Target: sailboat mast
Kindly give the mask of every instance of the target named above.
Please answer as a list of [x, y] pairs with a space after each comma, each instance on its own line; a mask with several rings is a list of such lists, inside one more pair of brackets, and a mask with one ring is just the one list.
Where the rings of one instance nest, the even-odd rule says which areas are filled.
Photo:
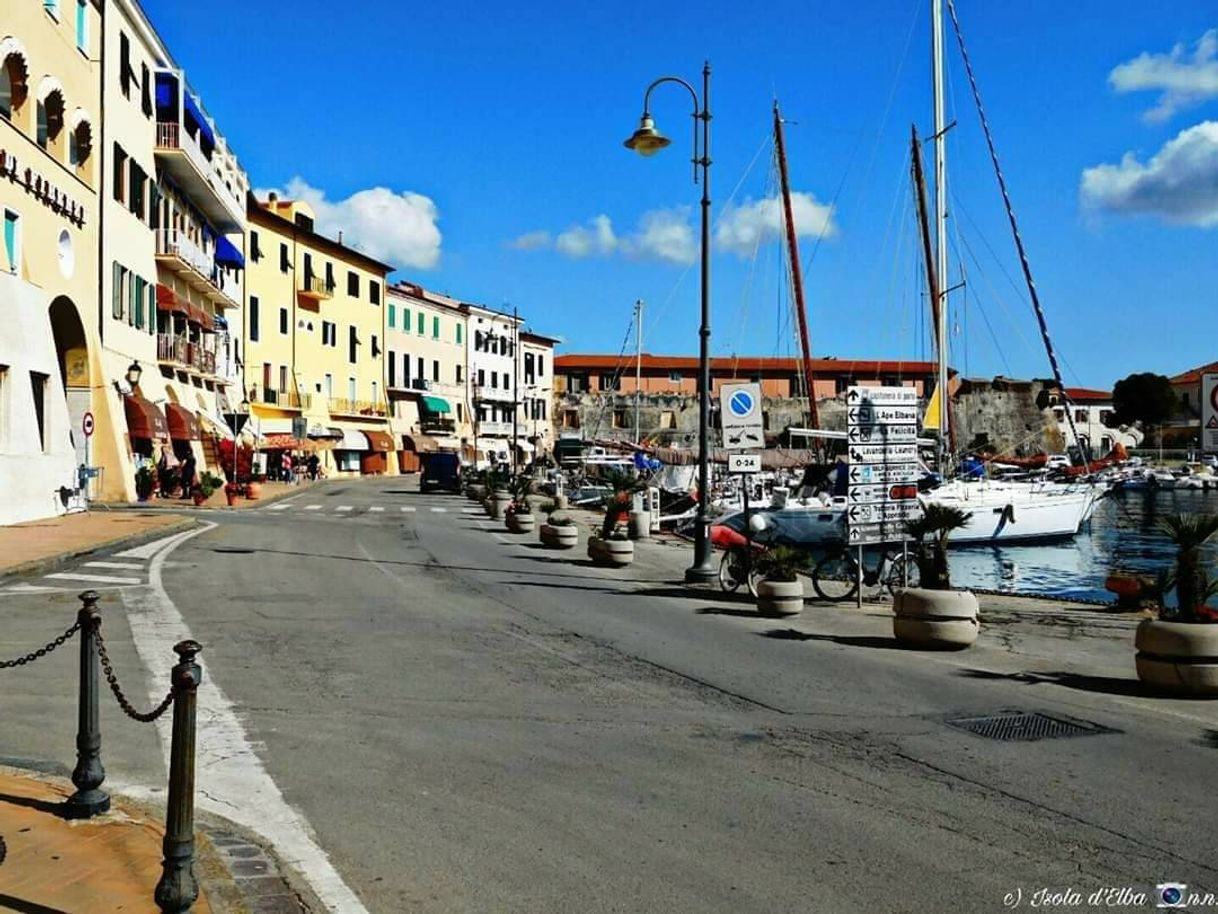
[[794, 224], [781, 115], [777, 101], [774, 102], [774, 124], [776, 151], [780, 178], [796, 314], [800, 338], [805, 390], [808, 401], [807, 419], [810, 428], [816, 428], [818, 424], [817, 410], [813, 380], [811, 356], [802, 280], [802, 271]]
[[949, 284], [947, 234], [946, 133], [944, 78], [944, 33], [943, 0], [932, 0], [932, 51], [933, 73], [934, 141], [936, 275], [938, 282], [938, 289], [936, 340], [940, 420], [939, 455], [939, 470], [945, 473], [948, 463], [948, 441], [945, 431], [949, 428], [947, 350], [949, 318], [948, 313], [947, 288]]
[[636, 344], [636, 360], [634, 410], [635, 446], [639, 445], [641, 436], [640, 425], [641, 368], [643, 329], [642, 321], [643, 300], [639, 299], [635, 304]]

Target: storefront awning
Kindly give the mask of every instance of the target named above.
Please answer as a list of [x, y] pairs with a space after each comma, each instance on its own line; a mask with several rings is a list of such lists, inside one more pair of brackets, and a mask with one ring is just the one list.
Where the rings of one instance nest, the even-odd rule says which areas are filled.
[[170, 313], [177, 313], [188, 316], [188, 305], [181, 300], [171, 288], [159, 283], [156, 288], [156, 304], [159, 311]]
[[335, 444], [336, 449], [356, 451], [367, 451], [370, 449], [368, 440], [364, 433], [358, 430], [350, 429], [343, 429], [342, 439]]
[[414, 435], [402, 435], [403, 449], [407, 451], [421, 454], [438, 452], [439, 448], [439, 443], [435, 438], [421, 434]]
[[200, 423], [195, 414], [181, 404], [168, 403], [165, 408], [165, 412], [170, 438], [177, 440], [186, 441], [201, 440], [201, 430]]
[[393, 439], [389, 434], [383, 431], [375, 430], [366, 430], [362, 433], [367, 437], [371, 451], [387, 452], [395, 450]]
[[294, 419], [282, 417], [253, 417], [251, 423], [261, 437], [278, 434], [292, 436]]
[[314, 425], [308, 429], [307, 435], [311, 439], [322, 439], [341, 440], [343, 436], [342, 429], [334, 427], [327, 427], [319, 425]]
[[123, 397], [129, 437], [136, 439], [168, 440], [170, 436], [165, 416], [154, 404], [139, 395], [130, 394]]
[[517, 449], [524, 453], [531, 453], [535, 451], [534, 445], [524, 440], [517, 440], [515, 444]]
[[426, 411], [434, 413], [449, 413], [452, 411], [448, 402], [444, 398], [427, 395], [421, 396], [421, 403]]
[[290, 435], [286, 434], [273, 434], [269, 435], [263, 435], [258, 442], [258, 450], [299, 450], [302, 446], [302, 442]]
[[233, 435], [231, 429], [222, 421], [217, 420], [207, 414], [200, 412], [197, 415], [202, 431], [210, 435], [226, 439], [232, 439]]
[[245, 260], [243, 254], [225, 236], [216, 236], [215, 260], [218, 265], [234, 267], [240, 269], [245, 267]]

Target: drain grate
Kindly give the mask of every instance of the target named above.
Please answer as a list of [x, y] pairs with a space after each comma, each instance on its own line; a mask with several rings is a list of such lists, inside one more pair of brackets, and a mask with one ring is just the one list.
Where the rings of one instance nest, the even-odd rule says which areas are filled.
[[1028, 741], [1102, 734], [1120, 732], [1094, 723], [1053, 716], [1038, 712], [1006, 711], [998, 714], [979, 717], [957, 718], [946, 721], [948, 725], [987, 738], [1002, 741]]

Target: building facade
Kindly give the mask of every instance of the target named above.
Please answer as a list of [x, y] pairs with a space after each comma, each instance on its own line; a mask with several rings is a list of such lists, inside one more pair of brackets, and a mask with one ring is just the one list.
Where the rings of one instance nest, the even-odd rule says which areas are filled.
[[519, 421], [526, 429], [526, 441], [534, 447], [534, 456], [552, 454], [554, 447], [554, 429], [552, 417], [554, 386], [554, 347], [560, 340], [529, 331], [520, 331], [520, 363], [519, 370], [521, 403]]
[[19, 4], [0, 26], [0, 214], [4, 222], [0, 251], [0, 297], [8, 314], [0, 337], [0, 523], [11, 523], [65, 512], [72, 504], [79, 482], [78, 467], [105, 459], [104, 447], [90, 452], [84, 427], [87, 414], [103, 415], [108, 399], [98, 351], [97, 323], [98, 189], [101, 182], [99, 71], [102, 8], [91, 0], [63, 1]]
[[[279, 200], [273, 193], [265, 202], [249, 199], [243, 370], [243, 386], [251, 406], [251, 432], [259, 437], [272, 475], [282, 450], [318, 450], [324, 472], [343, 475], [397, 473], [397, 448], [390, 433], [385, 352], [385, 277], [393, 268], [315, 231], [313, 211], [302, 201]], [[266, 444], [282, 443], [281, 449]]]
[[389, 288], [387, 306], [386, 371], [393, 432], [401, 473], [419, 470], [420, 454], [442, 450], [463, 453], [472, 446], [473, 426], [471, 418], [466, 337], [470, 309], [455, 299], [427, 290], [417, 284], [402, 282]]
[[1117, 443], [1126, 448], [1140, 447], [1144, 437], [1143, 432], [1133, 426], [1115, 423], [1113, 419], [1114, 412], [1112, 392], [1083, 388], [1065, 388], [1067, 403], [1062, 403], [1058, 397], [1050, 396], [1053, 414], [1063, 441], [1068, 443], [1073, 441], [1066, 410], [1071, 410], [1075, 430], [1081, 445], [1086, 448], [1092, 459], [1106, 456]]
[[475, 305], [468, 305], [468, 359], [474, 420], [474, 440], [469, 460], [479, 468], [491, 464], [522, 465], [531, 460], [534, 448], [527, 440], [527, 433], [516, 412], [519, 400], [517, 388], [520, 317]]

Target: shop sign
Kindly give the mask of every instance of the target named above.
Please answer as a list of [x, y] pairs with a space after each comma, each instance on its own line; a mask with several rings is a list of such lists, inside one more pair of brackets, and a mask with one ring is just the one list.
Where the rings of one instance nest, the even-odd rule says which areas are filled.
[[27, 192], [54, 212], [63, 215], [70, 221], [79, 227], [85, 224], [85, 206], [71, 197], [48, 179], [38, 174], [29, 165], [21, 169], [16, 155], [8, 150], [0, 149], [0, 177], [7, 177], [11, 182], [22, 184]]

